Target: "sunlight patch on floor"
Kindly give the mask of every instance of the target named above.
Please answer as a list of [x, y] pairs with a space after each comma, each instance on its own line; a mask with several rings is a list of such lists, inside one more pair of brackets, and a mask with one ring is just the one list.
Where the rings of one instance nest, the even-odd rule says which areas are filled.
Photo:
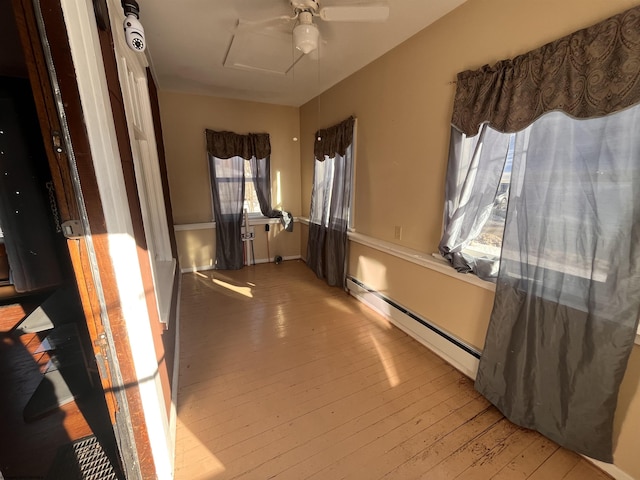
[[277, 313], [276, 314], [276, 318], [278, 333], [278, 338], [283, 338], [287, 336], [288, 330], [288, 326], [287, 317], [284, 312], [281, 305], [277, 305], [276, 308]]
[[[226, 469], [224, 465], [189, 429], [179, 418], [177, 421], [177, 428], [180, 433], [180, 444], [184, 450], [189, 450], [192, 454], [197, 451], [197, 456], [198, 472], [195, 476], [191, 473], [189, 480], [214, 480], [216, 476], [226, 471]], [[180, 468], [182, 465], [176, 464], [176, 478], [183, 478], [180, 474]], [[191, 472], [193, 472], [193, 468], [190, 464], [184, 467]], [[180, 462], [180, 454], [178, 454], [177, 462]]]
[[212, 279], [213, 283], [219, 286], [239, 294], [249, 298], [253, 298], [252, 291], [250, 287], [242, 287], [238, 286], [222, 281], [218, 279]]
[[325, 301], [329, 307], [340, 311], [346, 313], [353, 313], [354, 309], [351, 308], [345, 304], [344, 300], [340, 300], [333, 298], [326, 298]]
[[371, 324], [384, 330], [391, 330], [395, 327], [382, 315], [389, 315], [391, 311], [381, 311], [377, 311], [378, 315], [370, 315], [369, 321]]
[[393, 387], [397, 386], [400, 382], [400, 378], [397, 371], [395, 364], [388, 350], [376, 340], [376, 339], [370, 332], [369, 334], [370, 338], [377, 352], [379, 358], [385, 370], [386, 375], [390, 386]]

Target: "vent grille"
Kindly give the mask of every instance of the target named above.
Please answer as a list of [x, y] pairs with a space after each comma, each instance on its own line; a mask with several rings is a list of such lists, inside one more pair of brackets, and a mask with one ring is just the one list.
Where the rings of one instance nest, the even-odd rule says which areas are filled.
[[118, 472], [98, 441], [95, 436], [91, 436], [60, 447], [57, 453], [52, 466], [45, 480], [63, 479], [74, 480], [122, 480], [123, 476], [118, 474]]

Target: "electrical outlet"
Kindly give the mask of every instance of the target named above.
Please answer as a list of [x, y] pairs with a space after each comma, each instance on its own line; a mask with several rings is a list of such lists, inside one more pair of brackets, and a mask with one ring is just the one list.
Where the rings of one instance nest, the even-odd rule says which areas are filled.
[[402, 226], [395, 226], [394, 237], [395, 239], [400, 240], [401, 240], [402, 236]]

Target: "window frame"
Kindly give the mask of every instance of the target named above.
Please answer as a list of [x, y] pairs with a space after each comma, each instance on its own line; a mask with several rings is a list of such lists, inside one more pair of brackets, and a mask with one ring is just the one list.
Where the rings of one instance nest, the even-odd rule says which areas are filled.
[[[139, 198], [143, 227], [148, 253], [159, 321], [168, 327], [171, 315], [171, 301], [173, 294], [175, 270], [177, 266], [177, 259], [173, 257], [169, 232], [170, 225], [166, 216], [166, 208], [161, 174], [147, 77], [145, 69], [148, 65], [146, 58], [137, 54], [127, 47], [124, 37], [114, 33], [113, 38], [118, 77], [123, 98], [123, 104], [134, 168], [136, 188]], [[113, 33], [117, 31], [113, 27], [118, 23], [117, 14], [113, 14], [110, 18]]]
[[[352, 176], [350, 194], [350, 205], [348, 215], [347, 230], [351, 232], [355, 232], [355, 203], [356, 197], [355, 193], [356, 185], [357, 161], [357, 141], [358, 119], [354, 117], [353, 132], [353, 139], [349, 148], [351, 149], [352, 165]], [[326, 226], [313, 220], [313, 213], [310, 209], [309, 214], [309, 223], [326, 227]], [[314, 165], [312, 191], [315, 187], [315, 174], [316, 160], [314, 155]]]
[[[210, 222], [215, 223], [215, 207], [213, 199], [213, 187], [211, 179], [211, 167], [210, 154], [207, 150], [206, 155], [206, 159], [209, 197], [211, 209], [211, 217]], [[243, 203], [247, 201], [246, 197], [247, 195], [247, 185], [249, 182], [257, 198], [257, 192], [255, 188], [254, 180], [254, 176], [247, 177], [246, 174], [247, 165], [250, 161], [243, 158], [244, 163], [243, 164], [243, 171], [245, 174], [244, 180], [245, 186], [245, 193]], [[249, 219], [265, 219], [269, 218], [262, 213], [258, 202], [258, 212], [247, 212]], [[271, 177], [271, 170], [268, 175]], [[220, 177], [223, 178], [231, 178], [229, 177]], [[243, 208], [243, 216], [244, 214], [244, 206]]]

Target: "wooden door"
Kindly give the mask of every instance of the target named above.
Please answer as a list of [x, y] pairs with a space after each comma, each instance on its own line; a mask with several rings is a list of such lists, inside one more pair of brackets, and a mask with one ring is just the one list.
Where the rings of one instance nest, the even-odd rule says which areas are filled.
[[[31, 0], [12, 0], [38, 114], [47, 156], [53, 179], [58, 207], [58, 214], [67, 238], [67, 244], [105, 397], [127, 478], [155, 478], [155, 467], [128, 336], [109, 252], [109, 243], [102, 206], [98, 191], [94, 169], [70, 53], [62, 9], [59, 0], [32, 4]], [[46, 31], [47, 42], [40, 41]], [[90, 229], [90, 235], [85, 235], [86, 229]]]
[[[62, 139], [62, 129], [51, 91], [50, 81], [32, 6], [28, 1], [14, 0], [14, 10], [29, 72], [30, 81], [37, 109], [47, 157], [51, 172], [57, 204], [59, 222], [67, 229], [80, 228], [76, 223], [80, 217], [79, 207], [75, 198], [68, 157]], [[95, 295], [95, 289], [91, 287], [92, 278], [87, 278], [87, 274], [90, 270], [86, 245], [78, 235], [67, 234], [67, 243], [77, 284], [93, 345], [93, 349], [100, 369], [104, 368], [100, 375], [112, 423], [115, 424], [115, 413], [118, 408], [110, 373], [103, 340], [105, 331], [100, 318], [99, 302]]]

